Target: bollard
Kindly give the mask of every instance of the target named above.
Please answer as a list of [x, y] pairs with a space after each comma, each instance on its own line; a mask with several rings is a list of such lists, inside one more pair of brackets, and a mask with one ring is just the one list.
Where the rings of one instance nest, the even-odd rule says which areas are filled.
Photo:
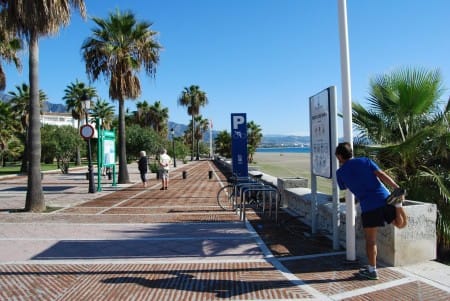
[[183, 171], [182, 174], [182, 178], [185, 179], [187, 178], [187, 171]]
[[211, 179], [212, 179], [213, 175], [213, 171], [208, 171], [208, 178]]
[[107, 173], [108, 179], [109, 180], [113, 179], [112, 178], [112, 173], [110, 172]]

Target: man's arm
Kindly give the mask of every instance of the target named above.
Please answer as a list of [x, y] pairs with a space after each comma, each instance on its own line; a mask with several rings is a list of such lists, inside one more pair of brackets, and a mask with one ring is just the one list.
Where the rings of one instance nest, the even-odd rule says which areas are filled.
[[400, 188], [399, 187], [399, 185], [388, 175], [383, 171], [381, 170], [377, 170], [373, 172], [375, 173], [375, 174], [384, 184], [392, 189]]

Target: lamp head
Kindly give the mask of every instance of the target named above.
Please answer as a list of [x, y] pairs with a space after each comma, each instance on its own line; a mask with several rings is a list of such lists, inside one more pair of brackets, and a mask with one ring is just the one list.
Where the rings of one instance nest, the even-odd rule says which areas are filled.
[[91, 100], [90, 99], [86, 93], [87, 92], [84, 92], [80, 99], [81, 103], [83, 109], [88, 110], [90, 109]]

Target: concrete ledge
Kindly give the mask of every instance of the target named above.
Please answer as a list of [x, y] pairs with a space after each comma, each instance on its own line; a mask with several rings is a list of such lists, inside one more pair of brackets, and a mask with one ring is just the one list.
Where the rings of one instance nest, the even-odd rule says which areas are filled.
[[281, 196], [281, 206], [287, 206], [287, 198], [285, 194], [287, 189], [292, 188], [307, 188], [308, 186], [308, 179], [304, 178], [296, 177], [294, 178], [278, 178], [277, 180], [277, 184], [276, 184], [280, 192]]
[[[404, 209], [408, 217], [408, 225], [403, 229], [398, 229], [391, 225], [379, 228], [377, 237], [378, 255], [379, 260], [391, 266], [399, 266], [427, 261], [436, 259], [436, 222], [437, 214], [436, 205], [432, 204], [408, 200], [405, 203]], [[291, 188], [284, 191], [285, 199], [285, 207], [298, 216], [307, 225], [312, 226], [311, 205], [312, 195], [310, 189], [306, 188]], [[333, 232], [333, 226], [332, 222], [333, 212], [331, 196], [321, 193], [317, 193], [317, 230], [322, 233], [331, 236]], [[357, 256], [366, 259], [365, 246], [365, 242], [360, 217], [360, 207], [356, 205], [356, 248]], [[346, 234], [345, 224], [346, 218], [346, 208], [345, 203], [341, 203], [339, 207], [340, 225], [338, 229], [339, 244], [345, 248]]]
[[[436, 247], [437, 243], [436, 230], [437, 208], [435, 204], [426, 203], [408, 200], [404, 204], [404, 209], [408, 217], [408, 225], [403, 229], [399, 229], [391, 225], [379, 228], [377, 237], [378, 257], [383, 262], [393, 266], [399, 266], [418, 263], [425, 261], [436, 259]], [[365, 257], [365, 244], [361, 222], [358, 211], [356, 222], [356, 248], [357, 256]]]

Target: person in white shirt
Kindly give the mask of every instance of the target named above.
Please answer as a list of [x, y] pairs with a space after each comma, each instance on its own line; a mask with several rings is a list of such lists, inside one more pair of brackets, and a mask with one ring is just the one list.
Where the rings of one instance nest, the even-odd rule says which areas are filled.
[[163, 149], [159, 159], [160, 169], [160, 177], [162, 182], [162, 186], [159, 190], [166, 190], [168, 189], [169, 179], [169, 173], [170, 165], [172, 161], [171, 157], [167, 154], [167, 150]]

